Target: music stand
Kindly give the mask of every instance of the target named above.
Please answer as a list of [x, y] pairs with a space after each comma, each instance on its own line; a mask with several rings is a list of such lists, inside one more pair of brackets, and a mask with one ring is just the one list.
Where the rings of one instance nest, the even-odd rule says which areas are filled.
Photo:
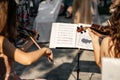
[[[79, 79], [80, 77], [79, 72], [80, 74], [79, 70], [80, 72], [80, 60], [79, 62], [80, 58], [80, 55], [83, 54], [81, 53], [87, 49], [79, 49], [79, 51], [77, 55], [77, 80], [81, 80]], [[94, 51], [92, 50], [86, 50], [89, 51]]]

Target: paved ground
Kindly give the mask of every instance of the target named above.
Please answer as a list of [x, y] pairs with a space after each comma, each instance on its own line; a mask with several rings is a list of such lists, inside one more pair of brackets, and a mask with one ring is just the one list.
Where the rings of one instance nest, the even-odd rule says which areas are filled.
[[[26, 79], [30, 79], [43, 78], [47, 80], [77, 80], [77, 77], [79, 77], [80, 80], [101, 80], [101, 75], [100, 71], [96, 65], [94, 59], [93, 51], [80, 51], [80, 53], [78, 49], [52, 49], [54, 54], [54, 59], [55, 63], [53, 64], [49, 62], [46, 58], [47, 57], [42, 57], [41, 59], [32, 65], [30, 66], [24, 66], [17, 63], [15, 64], [15, 68], [18, 75], [20, 75], [21, 78]], [[63, 15], [62, 17], [58, 17], [57, 22], [72, 22], [72, 19], [65, 19]], [[100, 19], [101, 23], [105, 21], [106, 18], [108, 18], [108, 16], [104, 16], [102, 15]], [[79, 55], [79, 62], [80, 60], [79, 67], [80, 68], [79, 70], [77, 74], [78, 66], [77, 68], [78, 58], [78, 53]], [[36, 46], [33, 45], [29, 50], [29, 51], [37, 49]], [[49, 45], [49, 43], [45, 44], [40, 43], [42, 44], [39, 45], [48, 47]], [[78, 76], [77, 75], [78, 73]]]

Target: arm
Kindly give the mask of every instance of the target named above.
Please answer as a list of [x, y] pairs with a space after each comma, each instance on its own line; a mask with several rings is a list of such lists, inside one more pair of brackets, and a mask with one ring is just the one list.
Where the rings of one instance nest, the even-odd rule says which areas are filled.
[[94, 50], [94, 54], [96, 63], [99, 67], [100, 69], [101, 67], [101, 57], [100, 50], [99, 37], [95, 31], [90, 29], [89, 27], [88, 29], [90, 37], [91, 36], [93, 48]]
[[45, 55], [46, 56], [52, 59], [53, 59], [53, 55], [51, 50], [48, 48], [41, 48], [41, 49], [29, 52], [25, 52], [15, 47], [14, 46], [14, 45], [10, 43], [7, 39], [4, 39], [3, 45], [3, 49], [4, 55], [5, 53], [8, 57], [13, 59], [17, 62], [24, 65], [30, 65], [35, 62], [40, 58]]
[[8, 61], [8, 57], [6, 55], [2, 54], [0, 54], [0, 58], [3, 58], [4, 60], [6, 71], [5, 80], [8, 80], [10, 72], [11, 72], [11, 68], [9, 62]]
[[104, 37], [101, 42], [101, 44], [99, 44], [99, 39], [98, 41], [99, 37], [100, 36], [96, 35], [96, 32], [91, 30], [92, 29], [88, 29], [89, 33], [91, 37], [94, 50], [94, 52], [95, 60], [100, 69], [102, 68], [102, 64], [101, 59], [104, 57], [115, 57], [114, 52], [114, 45], [112, 49], [111, 47], [111, 50], [109, 50], [111, 45], [113, 45], [113, 43], [110, 37], [108, 36], [104, 36]]

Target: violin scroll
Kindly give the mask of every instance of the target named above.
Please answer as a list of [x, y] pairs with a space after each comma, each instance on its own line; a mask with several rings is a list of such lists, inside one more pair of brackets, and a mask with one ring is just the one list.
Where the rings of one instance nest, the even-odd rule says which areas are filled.
[[83, 33], [83, 31], [86, 32], [86, 28], [87, 29], [90, 27], [86, 27], [80, 26], [81, 27], [77, 27], [77, 32], [79, 32]]

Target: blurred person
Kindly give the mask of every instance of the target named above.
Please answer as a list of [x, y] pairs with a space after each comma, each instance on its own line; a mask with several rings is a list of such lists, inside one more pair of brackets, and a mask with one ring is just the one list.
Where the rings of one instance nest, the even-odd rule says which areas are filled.
[[16, 4], [14, 0], [1, 0], [0, 3], [0, 70], [1, 68], [0, 73], [0, 80], [22, 80], [15, 74], [14, 67], [14, 63], [15, 61], [23, 65], [30, 65], [38, 60], [43, 56], [45, 56], [50, 59], [53, 60], [53, 55], [52, 51], [48, 48], [41, 48], [41, 49], [29, 52], [25, 52], [17, 48], [12, 44], [14, 38], [15, 40], [16, 36]]
[[30, 20], [32, 13], [31, 15], [30, 4], [30, 0], [18, 0], [17, 2], [16, 0], [17, 6], [17, 12], [18, 20], [21, 26], [24, 27], [30, 27]]
[[74, 19], [73, 22], [76, 23], [82, 23], [91, 24], [92, 20], [91, 7], [91, 0], [74, 0], [73, 3], [73, 15]]
[[64, 5], [67, 7], [65, 15], [66, 18], [71, 18], [72, 17], [73, 9], [73, 0], [64, 0]]
[[110, 13], [114, 12], [115, 8], [116, 10], [116, 5], [117, 7], [120, 3], [120, 0], [112, 0], [112, 3], [109, 8]]
[[39, 4], [43, 1], [45, 0], [31, 0], [33, 4], [33, 9], [35, 14], [37, 15], [38, 11]]
[[61, 6], [61, 10], [59, 16], [64, 15], [65, 15], [65, 18], [71, 18], [72, 17], [73, 9], [73, 0], [63, 0], [62, 2], [63, 4]]

